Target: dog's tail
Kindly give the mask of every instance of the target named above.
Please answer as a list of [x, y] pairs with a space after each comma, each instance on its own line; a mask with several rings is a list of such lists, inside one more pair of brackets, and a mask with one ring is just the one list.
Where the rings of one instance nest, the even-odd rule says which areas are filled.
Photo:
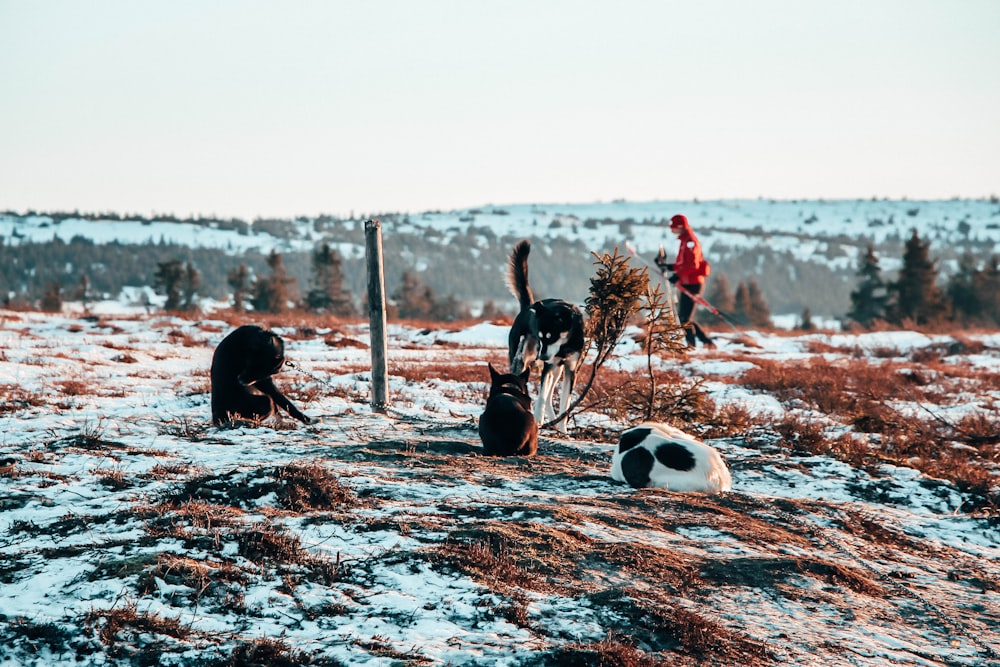
[[518, 300], [521, 311], [533, 305], [534, 300], [528, 279], [528, 256], [530, 252], [530, 242], [527, 238], [515, 244], [509, 259], [507, 277], [507, 283], [511, 292]]

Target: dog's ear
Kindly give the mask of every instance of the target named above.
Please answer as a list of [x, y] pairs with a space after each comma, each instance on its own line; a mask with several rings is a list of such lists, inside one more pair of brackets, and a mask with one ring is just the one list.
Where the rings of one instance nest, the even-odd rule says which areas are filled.
[[519, 376], [522, 381], [526, 384], [528, 383], [530, 375], [530, 367], [527, 367], [521, 375]]
[[491, 380], [491, 381], [495, 381], [496, 379], [499, 375], [492, 365], [492, 363], [488, 361], [488, 366], [490, 374]]

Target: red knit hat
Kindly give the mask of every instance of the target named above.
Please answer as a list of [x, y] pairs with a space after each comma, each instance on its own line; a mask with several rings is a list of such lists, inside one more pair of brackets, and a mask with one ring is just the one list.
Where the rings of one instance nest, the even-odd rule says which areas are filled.
[[678, 214], [672, 217], [670, 223], [670, 228], [673, 229], [684, 228], [688, 226], [687, 218], [683, 215]]

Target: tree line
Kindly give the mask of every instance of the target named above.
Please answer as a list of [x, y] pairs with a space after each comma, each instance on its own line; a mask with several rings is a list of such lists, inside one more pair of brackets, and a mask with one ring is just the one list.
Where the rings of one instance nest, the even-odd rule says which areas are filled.
[[851, 307], [847, 314], [848, 319], [868, 329], [883, 323], [895, 326], [934, 326], [948, 323], [966, 326], [1000, 326], [1000, 263], [996, 254], [984, 261], [977, 261], [969, 254], [959, 260], [959, 270], [942, 286], [939, 280], [939, 269], [935, 260], [930, 258], [930, 242], [921, 239], [915, 228], [904, 248], [901, 269], [896, 279], [889, 282], [883, 277], [878, 257], [872, 245], [868, 245], [860, 254], [858, 266], [858, 285], [850, 294]]
[[[200, 298], [228, 299], [234, 309], [276, 312], [291, 308], [349, 316], [364, 313], [365, 266], [356, 248], [345, 258], [324, 241], [312, 250], [262, 253], [252, 249], [236, 255], [217, 248], [198, 248], [162, 242], [98, 244], [78, 235], [65, 242], [56, 235], [49, 241], [0, 240], [0, 297], [8, 307], [57, 309], [63, 300], [88, 301], [117, 297], [124, 286], [149, 286], [165, 296], [168, 309], [196, 309]], [[880, 247], [880, 253], [903, 252], [903, 268], [895, 282], [882, 277], [874, 245], [862, 250], [856, 274], [765, 247], [719, 250], [705, 296], [710, 302], [749, 326], [770, 327], [772, 306], [779, 312], [801, 312], [801, 325], [810, 327], [812, 313], [841, 314], [863, 326], [937, 323], [944, 321], [989, 325], [1000, 323], [996, 303], [996, 259], [970, 254], [958, 260], [958, 271], [943, 281], [936, 262], [929, 260], [929, 245], [914, 232], [908, 243]], [[470, 225], [446, 237], [438, 231], [390, 234], [384, 240], [391, 315], [413, 319], [451, 320], [469, 317], [473, 298], [482, 306], [481, 317], [492, 317], [517, 308], [503, 280], [509, 249], [518, 240], [488, 228]], [[580, 240], [531, 236], [542, 253], [531, 264], [532, 284], [538, 286], [538, 298], [557, 296], [579, 303], [584, 299], [593, 269], [592, 253]], [[347, 222], [324, 218], [309, 225], [347, 249], [364, 247], [361, 229]], [[709, 324], [719, 321], [702, 308], [698, 317]]]

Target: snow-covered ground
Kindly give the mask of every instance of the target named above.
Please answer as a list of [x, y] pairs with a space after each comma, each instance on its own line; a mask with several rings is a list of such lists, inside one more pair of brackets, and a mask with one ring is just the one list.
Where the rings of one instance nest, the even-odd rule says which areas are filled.
[[[666, 664], [922, 665], [988, 666], [1000, 650], [1000, 524], [986, 512], [963, 512], [966, 496], [953, 485], [894, 464], [869, 473], [828, 457], [789, 451], [767, 427], [712, 441], [732, 468], [735, 493], [709, 497], [623, 487], [608, 477], [614, 437], [598, 441], [544, 432], [537, 458], [499, 460], [481, 456], [475, 427], [487, 387], [486, 361], [503, 365], [507, 327], [489, 323], [437, 330], [390, 327], [390, 414], [370, 411], [368, 330], [364, 324], [277, 328], [296, 367], [275, 379], [317, 425], [277, 419], [260, 427], [214, 428], [209, 425], [209, 367], [214, 347], [235, 324], [221, 312], [200, 321], [111, 311], [91, 317], [0, 311], [0, 665], [226, 664], [241, 648], [270, 639], [307, 664], [380, 665], [552, 665], [561, 651], [577, 650], [577, 665], [610, 636]], [[858, 359], [893, 349], [903, 356], [953, 339], [909, 332], [769, 334], [719, 335], [719, 349], [662, 361], [690, 378], [702, 378], [713, 401], [777, 419], [793, 409], [773, 397], [741, 386], [737, 378], [760, 359], [795, 364], [816, 355]], [[346, 495], [305, 507], [288, 504], [288, 470], [310, 471]], [[1000, 373], [1000, 334], [978, 334], [976, 353], [947, 359], [956, 367]], [[951, 408], [996, 416], [1000, 387]], [[481, 368], [481, 382], [436, 377], [450, 364]], [[585, 411], [574, 424], [625, 428]], [[623, 345], [619, 368], [642, 368]]]

